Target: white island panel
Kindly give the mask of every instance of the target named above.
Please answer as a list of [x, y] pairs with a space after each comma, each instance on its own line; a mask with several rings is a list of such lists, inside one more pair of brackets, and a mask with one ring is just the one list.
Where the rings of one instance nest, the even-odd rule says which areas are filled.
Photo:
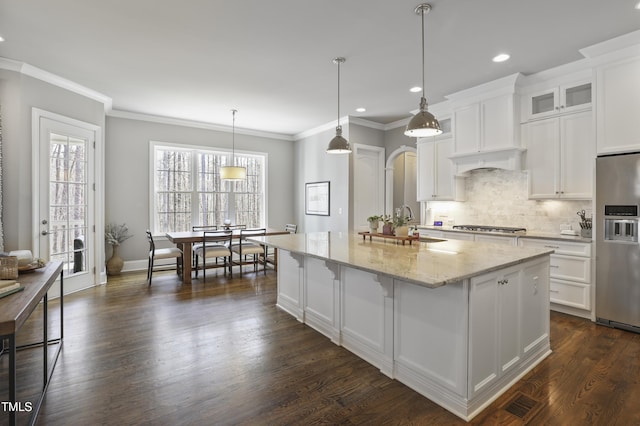
[[422, 393], [427, 388], [430, 394], [441, 395], [440, 405], [450, 404], [455, 400], [446, 396], [453, 394], [457, 395], [457, 399], [466, 398], [466, 382], [468, 307], [466, 284], [461, 282], [434, 289], [430, 289], [396, 280], [394, 288], [394, 355], [397, 379]]

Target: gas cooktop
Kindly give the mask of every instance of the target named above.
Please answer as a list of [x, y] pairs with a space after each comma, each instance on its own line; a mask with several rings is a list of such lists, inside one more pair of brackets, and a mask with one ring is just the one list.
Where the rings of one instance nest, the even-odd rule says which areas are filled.
[[470, 231], [487, 232], [512, 233], [522, 233], [526, 232], [526, 228], [514, 227], [485, 226], [479, 225], [453, 225], [453, 229]]

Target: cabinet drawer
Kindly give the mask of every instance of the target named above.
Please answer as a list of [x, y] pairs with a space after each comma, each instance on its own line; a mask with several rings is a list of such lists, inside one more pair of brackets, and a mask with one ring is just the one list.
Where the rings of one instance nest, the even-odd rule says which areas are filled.
[[474, 238], [474, 234], [461, 232], [454, 231], [452, 232], [447, 231], [443, 231], [443, 238], [448, 239], [459, 240], [474, 241], [475, 237]]
[[587, 257], [591, 257], [591, 243], [586, 243], [563, 241], [555, 240], [535, 239], [523, 237], [518, 237], [519, 244], [524, 247], [532, 247], [551, 248], [555, 250], [554, 254], [565, 255], [569, 255]]
[[590, 285], [560, 280], [550, 279], [550, 302], [582, 309], [590, 309]]
[[487, 235], [475, 234], [475, 242], [483, 242], [499, 244], [510, 245], [516, 246], [517, 239], [513, 237], [507, 237], [499, 236]]
[[430, 230], [419, 228], [418, 229], [418, 230], [420, 237], [442, 238], [443, 238], [443, 232], [441, 231]]
[[591, 282], [590, 277], [591, 269], [590, 258], [560, 255], [554, 255], [551, 255], [550, 268], [550, 276], [553, 278], [576, 281], [587, 284]]

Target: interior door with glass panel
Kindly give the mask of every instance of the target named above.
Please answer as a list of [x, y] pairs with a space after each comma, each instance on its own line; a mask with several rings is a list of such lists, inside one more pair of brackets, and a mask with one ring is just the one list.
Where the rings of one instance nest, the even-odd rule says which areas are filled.
[[94, 284], [94, 235], [93, 210], [94, 192], [90, 182], [93, 175], [93, 147], [95, 139], [95, 130], [40, 116], [39, 121], [39, 138], [40, 144], [38, 156], [39, 185], [37, 185], [38, 215], [38, 233], [37, 256], [54, 261], [62, 261], [64, 265], [65, 291], [74, 291]]

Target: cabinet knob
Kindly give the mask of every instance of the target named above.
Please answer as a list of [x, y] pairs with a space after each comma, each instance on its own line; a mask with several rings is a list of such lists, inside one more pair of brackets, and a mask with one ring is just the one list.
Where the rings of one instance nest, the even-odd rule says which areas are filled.
[[566, 107], [563, 105], [561, 105], [560, 108], [563, 109]]

